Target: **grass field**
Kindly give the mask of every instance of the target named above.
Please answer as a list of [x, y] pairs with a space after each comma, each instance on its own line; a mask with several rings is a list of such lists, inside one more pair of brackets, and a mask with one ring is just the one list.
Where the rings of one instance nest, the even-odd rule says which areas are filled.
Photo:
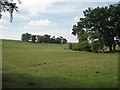
[[73, 51], [65, 48], [69, 45], [65, 44], [46, 44], [32, 43], [17, 41], [7, 40], [3, 40], [2, 51], [2, 58], [3, 82], [3, 88], [117, 88], [118, 86], [118, 55], [117, 53], [107, 54], [103, 54], [101, 53], [97, 54], [89, 52], [81, 51]]

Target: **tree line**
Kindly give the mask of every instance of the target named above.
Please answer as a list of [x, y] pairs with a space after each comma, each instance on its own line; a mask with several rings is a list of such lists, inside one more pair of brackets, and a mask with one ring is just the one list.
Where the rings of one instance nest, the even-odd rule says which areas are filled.
[[[90, 49], [94, 51], [94, 52], [98, 52], [98, 49], [102, 49], [105, 47], [103, 46], [109, 47], [109, 52], [115, 51], [116, 49], [116, 45], [120, 45], [120, 2], [116, 3], [118, 4], [114, 4], [107, 6], [103, 7], [99, 7], [92, 9], [93, 8], [89, 8], [84, 11], [83, 10], [84, 16], [84, 18], [80, 18], [77, 24], [73, 25], [72, 34], [75, 36], [77, 36], [77, 38], [79, 41], [79, 42], [75, 44], [71, 44], [70, 47], [71, 49], [76, 50], [88, 50]], [[90, 41], [90, 45], [89, 43]]]
[[55, 36], [50, 37], [52, 36], [47, 34], [46, 34], [42, 36], [43, 35], [32, 35], [28, 33], [23, 33], [21, 37], [21, 40], [27, 42], [31, 41], [33, 43], [37, 43], [35, 42], [40, 43], [50, 43], [63, 44], [67, 43], [67, 39], [66, 39], [61, 36], [56, 38]]

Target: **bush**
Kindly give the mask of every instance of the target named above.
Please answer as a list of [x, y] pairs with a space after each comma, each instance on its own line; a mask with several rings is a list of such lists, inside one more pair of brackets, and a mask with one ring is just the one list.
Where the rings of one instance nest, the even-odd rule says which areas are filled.
[[88, 41], [86, 40], [78, 43], [74, 43], [72, 46], [73, 51], [74, 50], [85, 51], [89, 51], [90, 50], [90, 46]]
[[98, 47], [99, 49], [98, 41], [94, 41], [90, 44], [92, 52], [97, 53], [98, 53]]
[[72, 43], [69, 44], [69, 48], [71, 51], [72, 47]]
[[72, 50], [78, 50], [78, 43], [73, 43], [72, 46]]

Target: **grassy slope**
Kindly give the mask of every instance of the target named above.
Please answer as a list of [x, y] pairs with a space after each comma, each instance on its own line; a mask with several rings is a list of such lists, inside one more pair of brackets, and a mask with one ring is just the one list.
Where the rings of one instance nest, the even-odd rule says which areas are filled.
[[[114, 78], [119, 76], [118, 75], [118, 54], [97, 54], [88, 52], [80, 51], [82, 52], [77, 51], [73, 51], [66, 49], [67, 45], [47, 44], [36, 44], [18, 41], [3, 40], [3, 46], [2, 44], [3, 50], [3, 88], [12, 87], [22, 87], [35, 88], [33, 87], [40, 88], [45, 88], [43, 87], [50, 88], [52, 87], [57, 88], [57, 87], [64, 88], [62, 87], [68, 88], [66, 87], [73, 88], [77, 87], [84, 88], [91, 88], [89, 87], [96, 88], [104, 88], [102, 87], [111, 88], [118, 87], [118, 78]], [[95, 73], [98, 72], [100, 73]]]

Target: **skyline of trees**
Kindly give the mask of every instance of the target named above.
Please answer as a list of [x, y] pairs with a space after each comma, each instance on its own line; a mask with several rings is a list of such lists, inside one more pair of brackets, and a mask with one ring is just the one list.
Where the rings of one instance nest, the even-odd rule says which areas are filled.
[[40, 35], [32, 35], [28, 33], [23, 33], [21, 36], [21, 40], [26, 42], [39, 43], [50, 43], [63, 44], [67, 43], [67, 39], [63, 38], [62, 36], [58, 37], [53, 36], [46, 34], [42, 35], [44, 36]]

